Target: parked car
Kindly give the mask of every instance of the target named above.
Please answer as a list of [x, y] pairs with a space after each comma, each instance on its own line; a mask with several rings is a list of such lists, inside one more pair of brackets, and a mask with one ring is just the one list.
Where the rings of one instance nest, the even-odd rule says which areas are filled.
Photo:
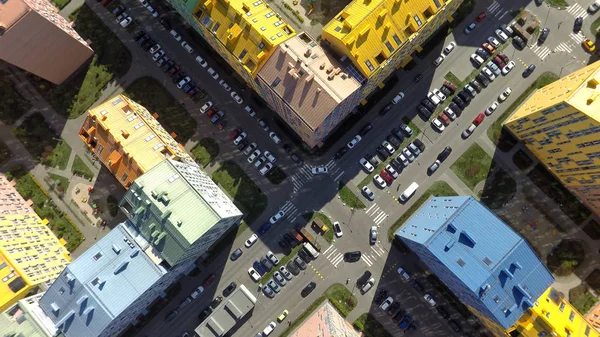
[[464, 33], [468, 35], [472, 31], [476, 28], [476, 23], [471, 23], [464, 29]]
[[301, 292], [301, 296], [303, 297], [307, 297], [316, 287], [316, 283], [314, 282], [310, 282]]
[[550, 31], [550, 29], [546, 27], [543, 29], [542, 30], [540, 36], [538, 40], [538, 42], [540, 45], [544, 43], [549, 35]]
[[521, 75], [525, 78], [529, 77], [529, 76], [535, 69], [536, 68], [534, 64], [530, 64]]

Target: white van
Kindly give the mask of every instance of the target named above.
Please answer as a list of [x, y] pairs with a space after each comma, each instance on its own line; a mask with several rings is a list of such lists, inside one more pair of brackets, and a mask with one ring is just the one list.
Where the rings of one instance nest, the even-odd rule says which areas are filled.
[[306, 242], [303, 245], [304, 247], [310, 255], [311, 255], [313, 259], [316, 259], [319, 255], [319, 253], [310, 243]]
[[399, 196], [399, 200], [404, 203], [405, 202], [413, 196], [419, 186], [416, 182], [414, 182]]
[[374, 284], [375, 282], [375, 280], [372, 276], [367, 282], [361, 289], [362, 293], [364, 294], [370, 290]]

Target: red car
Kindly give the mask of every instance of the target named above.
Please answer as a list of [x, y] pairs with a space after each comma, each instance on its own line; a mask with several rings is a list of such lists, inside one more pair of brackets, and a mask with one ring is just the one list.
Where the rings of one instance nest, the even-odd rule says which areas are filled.
[[394, 180], [392, 176], [384, 169], [383, 169], [380, 174], [380, 175], [388, 185], [390, 185], [392, 184]]
[[214, 106], [212, 106], [206, 113], [206, 115], [210, 118], [218, 111], [216, 107]]
[[205, 288], [209, 286], [216, 278], [216, 276], [213, 272], [208, 278], [206, 278], [202, 284]]
[[477, 126], [482, 122], [485, 117], [484, 113], [480, 113], [473, 121], [473, 123], [476, 127]]
[[202, 90], [198, 87], [195, 87], [187, 93], [188, 97], [193, 98], [197, 93], [201, 91]]
[[168, 72], [169, 76], [172, 77], [182, 68], [177, 64], [173, 66]]
[[480, 22], [488, 15], [484, 12], [480, 13], [476, 18], [475, 21], [478, 22]]
[[486, 50], [491, 54], [493, 54], [495, 52], [495, 48], [490, 44], [486, 42], [482, 44], [482, 47]]
[[242, 129], [240, 128], [238, 128], [234, 130], [229, 134], [229, 138], [232, 140], [234, 140], [242, 131]]

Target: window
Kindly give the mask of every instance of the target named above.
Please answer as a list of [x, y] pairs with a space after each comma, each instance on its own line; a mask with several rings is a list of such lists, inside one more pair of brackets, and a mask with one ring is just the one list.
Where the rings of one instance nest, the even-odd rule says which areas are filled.
[[584, 332], [585, 336], [589, 336], [590, 330], [590, 326], [588, 326], [590, 325], [586, 326], [585, 333]]
[[394, 51], [394, 49], [392, 45], [389, 41], [386, 41], [385, 44], [389, 51], [392, 52]]
[[242, 60], [247, 53], [247, 51], [245, 48], [240, 54], [238, 58], [241, 60]]
[[563, 312], [565, 307], [565, 303], [563, 302], [562, 301], [559, 307], [559, 311], [562, 312]]
[[367, 60], [366, 62], [365, 60], [365, 63], [370, 70], [373, 71], [375, 69], [371, 62], [369, 61], [371, 60]]
[[121, 179], [122, 181], [126, 181], [126, 180], [128, 176], [128, 174], [126, 173], [124, 173]]
[[433, 1], [437, 8], [441, 8], [441, 4], [440, 4], [439, 0], [433, 0]]
[[272, 82], [271, 87], [274, 88], [280, 83], [281, 79], [278, 77]]
[[573, 310], [571, 310], [569, 318], [569, 319], [572, 323], [574, 321], [575, 313]]
[[414, 17], [413, 17], [419, 27], [420, 25], [421, 27], [422, 23], [420, 19], [418, 16], [419, 15], [414, 15]]
[[217, 21], [213, 27], [212, 27], [211, 31], [214, 33], [216, 33], [216, 32], [220, 26], [220, 23], [218, 22]]
[[394, 41], [396, 42], [399, 47], [402, 43], [400, 39], [397, 34], [394, 34], [393, 37]]
[[262, 42], [261, 42], [258, 47], [260, 47], [258, 48], [262, 50], [264, 48], [265, 44]]

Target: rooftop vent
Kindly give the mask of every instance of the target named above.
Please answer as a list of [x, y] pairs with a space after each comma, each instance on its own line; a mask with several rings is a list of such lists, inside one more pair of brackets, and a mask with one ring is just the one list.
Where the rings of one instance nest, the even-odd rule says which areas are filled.
[[330, 74], [334, 69], [333, 65], [332, 67], [331, 65], [326, 71], [327, 74]]
[[311, 54], [311, 48], [307, 48], [307, 49], [304, 54], [305, 57], [309, 57]]
[[323, 62], [319, 67], [319, 69], [323, 70], [325, 67], [325, 62]]

